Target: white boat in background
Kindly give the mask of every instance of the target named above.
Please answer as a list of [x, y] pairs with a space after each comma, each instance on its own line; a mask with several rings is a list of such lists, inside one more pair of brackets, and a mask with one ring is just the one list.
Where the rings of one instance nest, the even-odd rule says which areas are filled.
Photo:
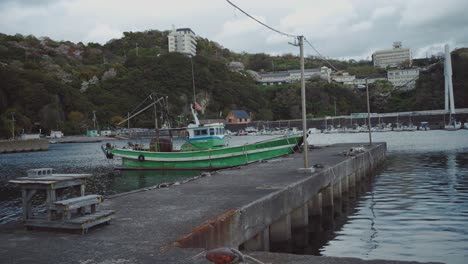
[[411, 122], [408, 126], [403, 126], [403, 131], [416, 131], [417, 129], [416, 125], [415, 127]]
[[315, 128], [309, 128], [307, 132], [307, 134], [320, 134], [321, 132], [319, 129]]
[[334, 134], [339, 132], [339, 130], [335, 128], [331, 125], [329, 125], [323, 132], [323, 133], [330, 134]]
[[445, 130], [451, 131], [460, 130], [462, 125], [460, 121], [457, 121], [453, 119], [448, 123], [450, 124], [445, 125]]
[[423, 122], [425, 121], [421, 122], [420, 129], [421, 130], [426, 131], [430, 130], [428, 123], [429, 122]]
[[468, 129], [468, 122], [465, 122], [463, 127], [465, 128], [463, 129]]
[[396, 123], [396, 125], [393, 129], [393, 131], [398, 132], [404, 131], [404, 129], [401, 123]]
[[57, 131], [51, 130], [50, 135], [50, 136], [46, 138], [61, 138], [65, 135], [60, 131]]
[[259, 131], [257, 131], [259, 130], [253, 127], [247, 127], [243, 130], [248, 134], [246, 135], [260, 135]]

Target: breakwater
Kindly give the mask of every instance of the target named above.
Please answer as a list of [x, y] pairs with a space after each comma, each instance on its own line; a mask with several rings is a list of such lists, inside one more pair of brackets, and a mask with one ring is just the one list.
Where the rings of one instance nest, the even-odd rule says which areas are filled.
[[[278, 243], [295, 239], [293, 230], [301, 226], [310, 225], [309, 219], [319, 210], [324, 223], [328, 223], [337, 211], [353, 189], [357, 188], [385, 160], [386, 144], [381, 142], [365, 148], [363, 152], [349, 153], [350, 148], [364, 146], [366, 143], [338, 144], [309, 151], [309, 163], [317, 167], [315, 172], [301, 172], [297, 170], [303, 166], [303, 157], [300, 152], [282, 158], [261, 162], [238, 168], [220, 171], [189, 182], [172, 185], [166, 188], [149, 188], [127, 194], [118, 195], [104, 202], [103, 207], [119, 211], [111, 225], [98, 228], [84, 236], [69, 235], [56, 232], [25, 232], [13, 224], [0, 227], [0, 239], [5, 242], [0, 244], [0, 251], [4, 252], [0, 258], [11, 263], [23, 263], [32, 259], [37, 263], [60, 263], [65, 259], [73, 259], [77, 262], [89, 261], [96, 263], [109, 260], [133, 263], [194, 263], [192, 257], [203, 248], [210, 248], [220, 246], [229, 246], [246, 249], [266, 250]], [[69, 251], [72, 247], [77, 250]]]
[[[371, 124], [374, 126], [379, 123], [393, 124], [398, 123], [405, 125], [407, 125], [411, 123], [419, 127], [422, 122], [428, 122], [428, 126], [432, 129], [443, 129], [445, 124], [449, 123], [450, 117], [448, 113], [441, 111], [415, 111], [413, 112], [392, 113], [374, 114], [371, 115]], [[310, 128], [324, 129], [325, 125], [330, 126], [352, 127], [354, 125], [363, 125], [368, 123], [367, 114], [364, 113], [358, 116], [337, 116], [325, 118], [307, 118], [307, 127]], [[245, 124], [227, 124], [226, 128], [233, 132], [238, 131], [247, 127], [254, 127], [260, 129], [269, 129], [291, 127], [296, 127], [302, 130], [302, 120], [298, 119], [294, 119], [292, 120], [262, 121], [255, 121]], [[452, 115], [452, 118], [462, 122], [468, 122], [468, 109], [459, 109], [456, 114]]]
[[48, 140], [42, 139], [32, 139], [28, 140], [10, 140], [0, 141], [0, 153], [7, 153], [22, 152], [43, 151], [47, 151], [49, 146], [49, 144]]
[[[386, 153], [386, 143], [381, 143], [368, 147], [366, 151], [352, 156], [344, 160], [328, 166], [321, 163], [316, 164], [317, 170], [311, 176], [303, 178], [296, 174], [283, 172], [283, 177], [299, 177], [299, 179], [288, 184], [282, 183], [276, 186], [274, 182], [264, 187], [275, 191], [235, 210], [229, 210], [201, 226], [177, 241], [177, 245], [182, 247], [209, 248], [224, 246], [238, 247], [250, 251], [277, 251], [292, 246], [299, 247], [307, 245], [307, 230], [317, 230], [328, 229], [333, 225], [334, 219], [344, 214], [349, 199], [355, 199], [356, 195], [369, 179], [373, 171], [384, 162]], [[343, 148], [343, 144], [341, 148], [346, 152], [348, 148]], [[355, 146], [350, 143], [348, 147]]]

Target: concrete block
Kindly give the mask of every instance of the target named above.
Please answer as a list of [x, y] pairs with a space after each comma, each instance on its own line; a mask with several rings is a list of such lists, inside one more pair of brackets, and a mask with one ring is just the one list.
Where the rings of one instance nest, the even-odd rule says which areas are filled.
[[291, 226], [292, 230], [300, 228], [306, 228], [308, 225], [308, 218], [309, 220], [308, 212], [308, 208], [307, 204], [304, 204], [304, 205], [298, 208], [294, 209], [291, 213]]
[[290, 214], [287, 214], [275, 222], [271, 224], [269, 228], [269, 232], [270, 242], [275, 243], [289, 241], [291, 240], [291, 219]]
[[243, 244], [245, 250], [250, 251], [269, 251], [269, 240], [270, 242], [269, 235], [269, 229], [267, 228], [265, 229]]

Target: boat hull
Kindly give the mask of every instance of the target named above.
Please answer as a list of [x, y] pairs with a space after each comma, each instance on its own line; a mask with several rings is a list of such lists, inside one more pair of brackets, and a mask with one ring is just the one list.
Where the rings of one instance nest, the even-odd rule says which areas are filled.
[[161, 152], [139, 151], [127, 149], [112, 149], [111, 152], [114, 156], [122, 158], [122, 169], [150, 169], [173, 170], [214, 170], [224, 168], [233, 167], [250, 163], [261, 160], [269, 159], [292, 153], [297, 145], [300, 145], [302, 137], [298, 135], [287, 136], [245, 145], [230, 147], [225, 147], [199, 151], [169, 152]]

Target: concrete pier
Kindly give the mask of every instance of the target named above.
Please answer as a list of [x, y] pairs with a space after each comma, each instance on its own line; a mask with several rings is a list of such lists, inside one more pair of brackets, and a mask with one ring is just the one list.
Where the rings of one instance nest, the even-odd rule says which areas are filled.
[[[0, 226], [0, 263], [11, 263], [207, 263], [194, 261], [194, 257], [204, 249], [225, 246], [252, 251], [268, 251], [274, 243], [290, 242], [303, 247], [304, 238], [295, 236], [295, 230], [305, 230], [306, 233], [321, 232], [323, 225], [334, 222], [335, 203], [347, 196], [334, 192], [350, 192], [366, 179], [370, 173], [383, 164], [386, 153], [386, 143], [376, 143], [370, 147], [362, 143], [333, 145], [309, 151], [309, 164], [314, 165], [319, 169], [312, 173], [299, 173], [297, 169], [302, 167], [303, 157], [301, 152], [265, 162], [260, 162], [246, 166], [217, 172], [195, 180], [161, 189], [147, 188], [138, 192], [133, 192], [112, 197], [104, 202], [104, 208], [118, 210], [115, 220], [109, 225], [93, 229], [86, 235], [71, 234], [53, 231], [27, 231], [21, 227], [21, 223]], [[365, 152], [345, 155], [351, 148], [365, 146]], [[341, 263], [366, 263], [361, 260], [356, 259], [350, 262]], [[280, 263], [296, 263], [291, 260]], [[385, 260], [378, 263], [390, 263]]]
[[0, 140], [0, 154], [3, 153], [28, 152], [41, 151], [47, 151], [49, 146], [49, 142], [47, 140], [43, 139], [29, 139], [27, 140]]

